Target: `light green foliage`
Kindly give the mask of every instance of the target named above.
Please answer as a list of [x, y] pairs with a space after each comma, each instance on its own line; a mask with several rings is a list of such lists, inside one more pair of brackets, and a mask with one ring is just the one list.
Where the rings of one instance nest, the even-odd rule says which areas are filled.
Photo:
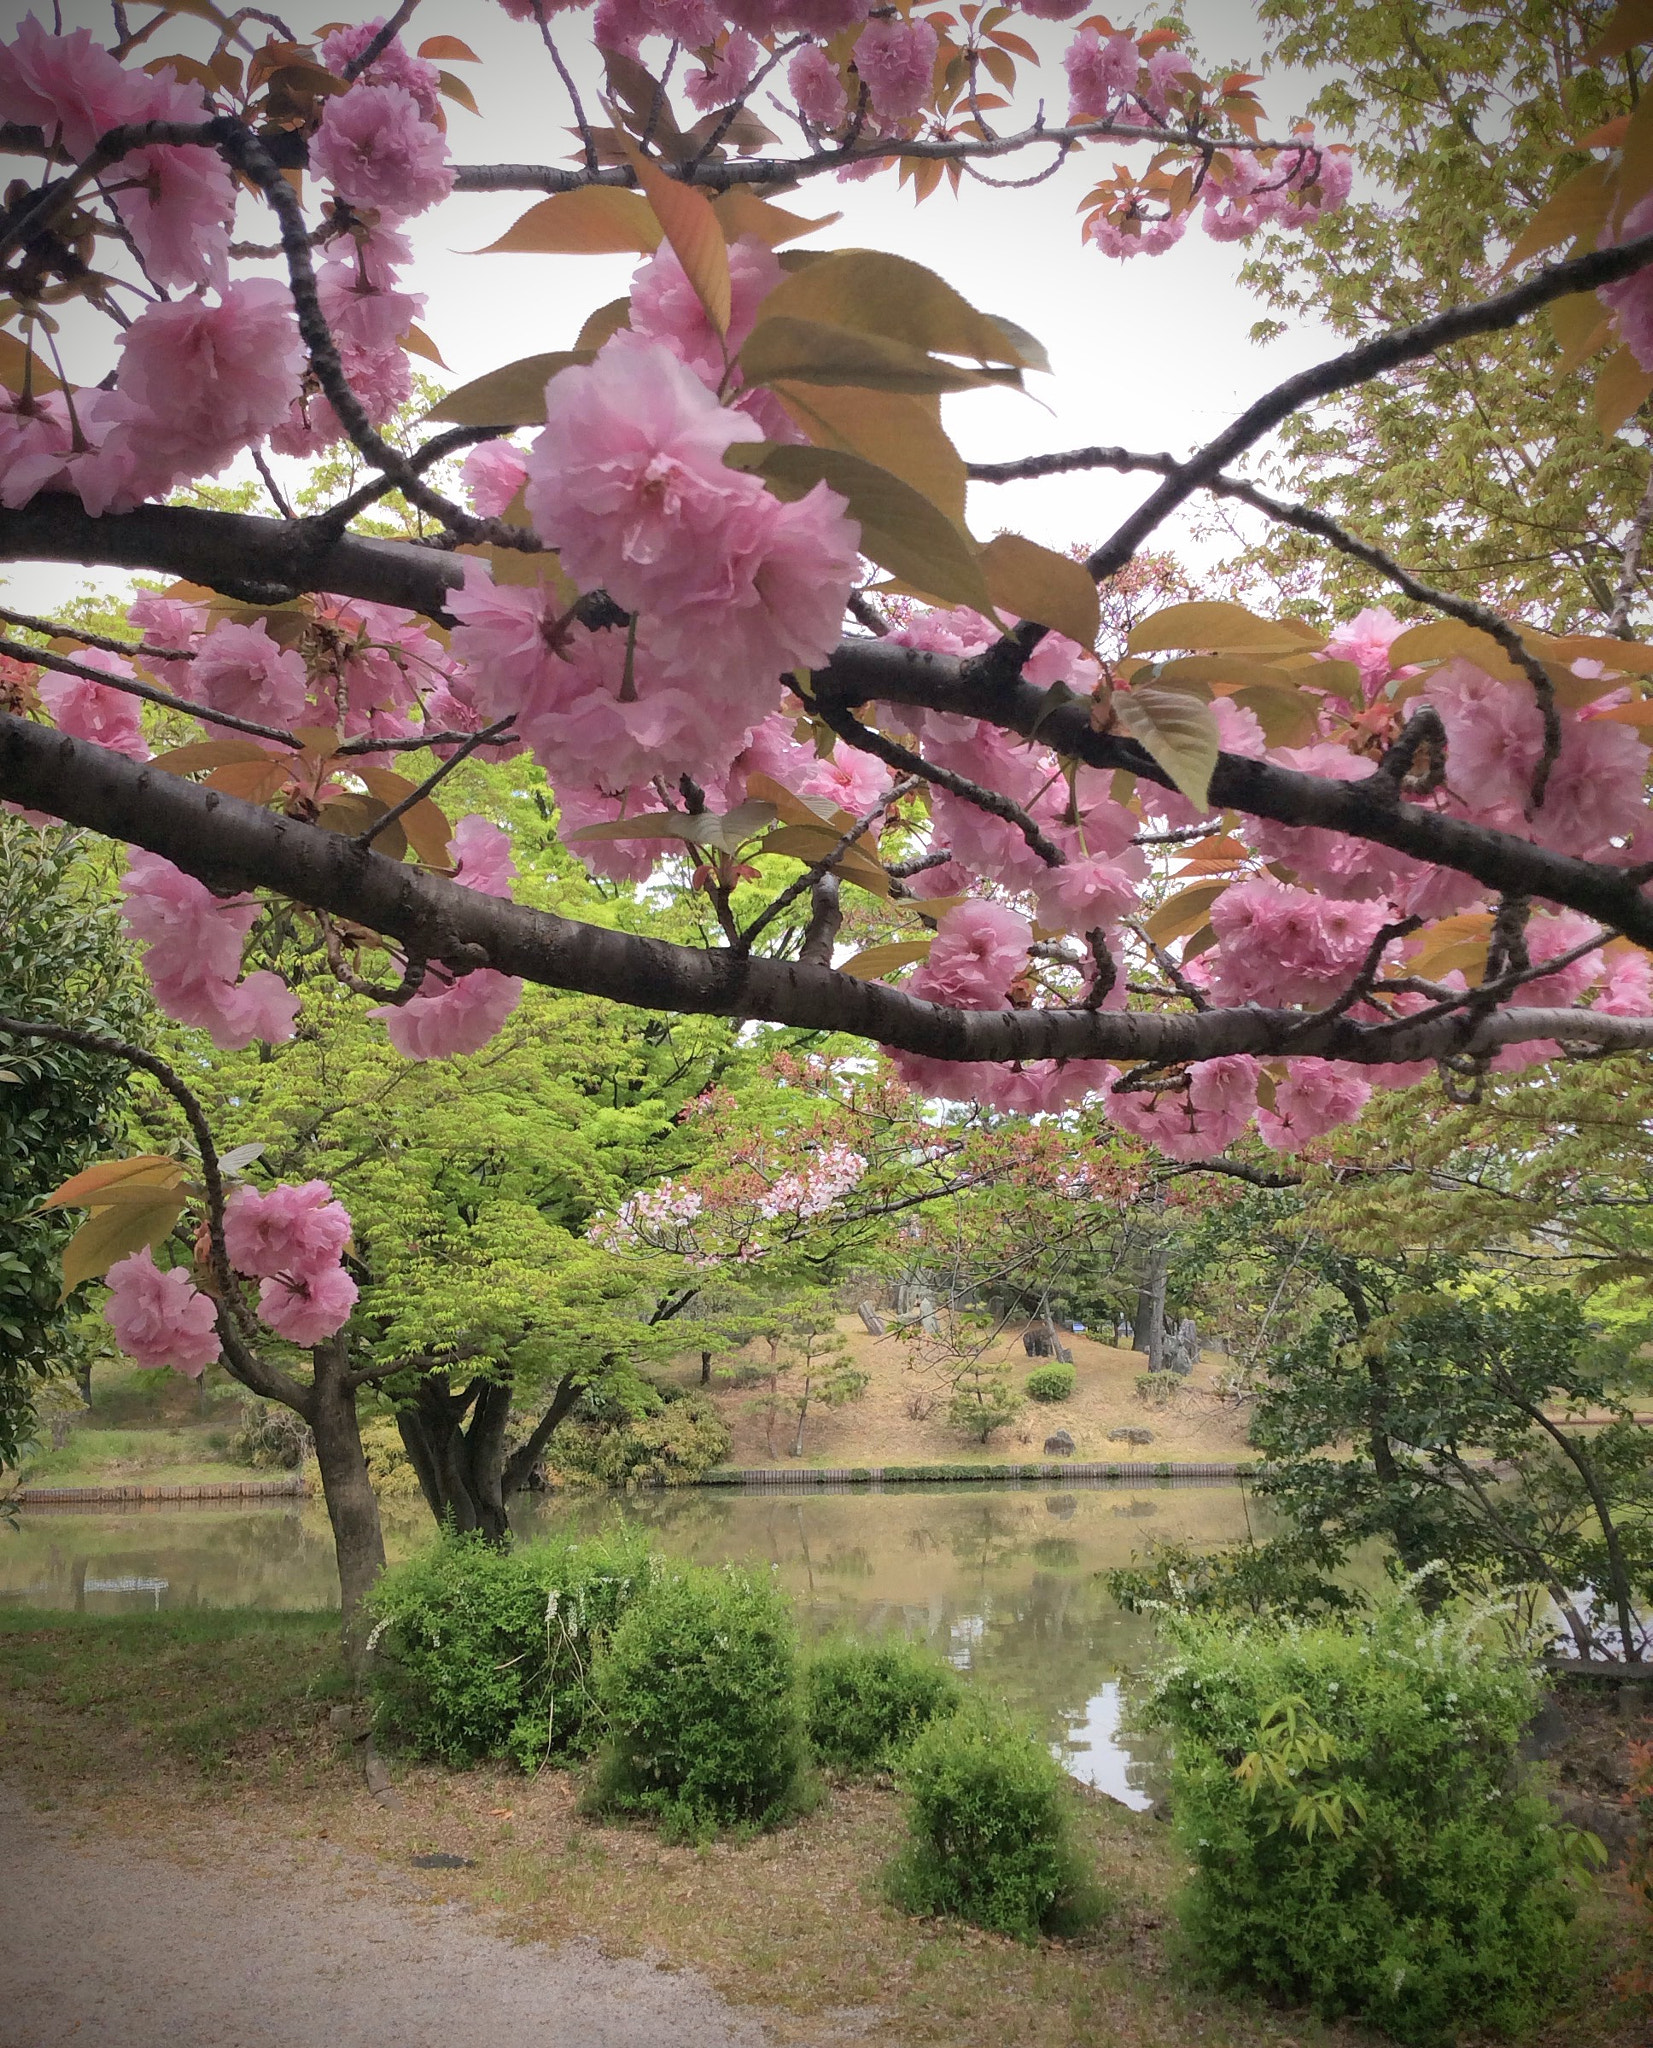
[[1235, 1626], [1231, 1618], [1169, 1619], [1169, 1650], [1140, 1703], [1143, 1723], [1170, 1731], [1174, 1747], [1172, 1806], [1178, 1843], [1194, 1873], [1177, 1906], [1188, 1952], [1202, 1976], [1336, 2016], [1359, 2017], [1406, 2044], [1449, 2042], [1463, 2026], [1518, 2033], [1564, 1991], [1575, 1954], [1565, 1845], [1546, 1801], [1524, 1783], [1515, 1751], [1540, 1694], [1534, 1670], [1473, 1617], [1425, 1613], [1408, 1597], [1349, 1623]]
[[564, 1480], [598, 1486], [631, 1488], [691, 1483], [727, 1457], [732, 1439], [727, 1425], [711, 1403], [698, 1395], [682, 1395], [673, 1387], [658, 1389], [640, 1380], [629, 1404], [606, 1389], [587, 1416], [578, 1408], [556, 1436], [552, 1460]]
[[[1542, 1587], [1568, 1622], [1578, 1655], [1591, 1654], [1591, 1634], [1569, 1590], [1594, 1584], [1609, 1615], [1638, 1627], [1637, 1605], [1653, 1590], [1653, 1433], [1635, 1424], [1612, 1388], [1618, 1350], [1591, 1335], [1576, 1297], [1555, 1291], [1502, 1295], [1458, 1270], [1360, 1261], [1355, 1299], [1327, 1312], [1279, 1362], [1256, 1405], [1251, 1439], [1266, 1455], [1258, 1489], [1282, 1502], [1298, 1526], [1347, 1546], [1372, 1535], [1387, 1538], [1409, 1569], [1435, 1561], [1449, 1580], [1490, 1572], [1507, 1587]], [[1614, 1421], [1589, 1432], [1557, 1427], [1553, 1415], [1606, 1408]]]
[[474, 1536], [448, 1536], [381, 1576], [368, 1601], [380, 1637], [369, 1669], [377, 1725], [408, 1752], [462, 1768], [492, 1757], [512, 1756], [525, 1770], [588, 1753], [598, 1729], [590, 1673], [600, 1646], [660, 1567], [641, 1539], [618, 1528], [607, 1536], [582, 1542], [566, 1538], [506, 1549], [490, 1547]]
[[757, 1405], [765, 1415], [767, 1448], [773, 1456], [775, 1424], [784, 1411], [797, 1417], [788, 1454], [802, 1456], [807, 1418], [813, 1403], [833, 1408], [864, 1395], [870, 1376], [854, 1364], [847, 1344], [837, 1330], [837, 1305], [823, 1289], [781, 1295], [754, 1319], [763, 1344], [767, 1391]]
[[1305, 1620], [1352, 1609], [1361, 1605], [1361, 1595], [1331, 1575], [1343, 1557], [1339, 1545], [1324, 1536], [1293, 1531], [1261, 1542], [1248, 1542], [1224, 1551], [1201, 1553], [1175, 1541], [1153, 1543], [1128, 1566], [1106, 1572], [1110, 1594], [1129, 1613], [1165, 1607], [1188, 1613], [1269, 1616]]
[[807, 1792], [803, 1772], [805, 1749], [794, 1626], [785, 1598], [768, 1580], [737, 1570], [687, 1569], [657, 1580], [624, 1616], [597, 1667], [596, 1692], [609, 1729], [592, 1796], [599, 1807], [652, 1814], [674, 1835], [700, 1838], [721, 1826], [769, 1826], [797, 1811]]
[[899, 1770], [909, 1804], [910, 1841], [885, 1874], [885, 1885], [894, 1902], [915, 1914], [955, 1916], [1021, 1940], [1080, 1931], [1100, 1918], [1103, 1903], [1069, 1836], [1067, 1803], [1072, 1794], [1060, 1766], [1031, 1734], [971, 1700], [953, 1715], [932, 1721], [913, 1739]]
[[806, 1728], [812, 1749], [820, 1760], [846, 1772], [891, 1768], [921, 1728], [956, 1711], [964, 1694], [953, 1671], [927, 1650], [899, 1639], [867, 1643], [842, 1638], [820, 1646], [805, 1671]]
[[1031, 1399], [1044, 1403], [1053, 1403], [1068, 1400], [1074, 1394], [1075, 1374], [1073, 1367], [1057, 1363], [1040, 1366], [1028, 1374], [1024, 1383], [1026, 1393]]
[[[62, 1248], [83, 1215], [38, 1214], [38, 1205], [53, 1188], [116, 1144], [130, 1083], [127, 1065], [69, 1048], [0, 1036], [0, 1466], [16, 1463], [29, 1428], [35, 1385], [85, 1358], [86, 1340], [75, 1328], [85, 1309], [84, 1287], [60, 1306]], [[125, 1039], [148, 1032], [147, 1005], [129, 963], [103, 862], [69, 831], [39, 830], [0, 814], [0, 1015], [77, 1027]]]
[[[1620, 59], [1592, 71], [1581, 56], [1611, 11], [1592, 0], [1517, 0], [1491, 8], [1442, 8], [1421, 0], [1265, 0], [1259, 11], [1277, 54], [1333, 74], [1311, 108], [1326, 139], [1354, 138], [1361, 181], [1353, 204], [1300, 235], [1272, 235], [1243, 273], [1276, 317], [1264, 326], [1275, 333], [1307, 312], [1350, 339], [1411, 322], [1496, 288], [1496, 271], [1527, 218], [1586, 157], [1575, 141], [1635, 101]], [[1433, 583], [1534, 617], [1557, 630], [1599, 630], [1619, 574], [1618, 537], [1645, 487], [1645, 455], [1623, 437], [1605, 445], [1593, 421], [1589, 372], [1556, 377], [1557, 347], [1546, 319], [1457, 346], [1286, 423], [1281, 458], [1296, 491]], [[1252, 559], [1312, 600], [1321, 590], [1340, 613], [1389, 594], [1364, 567], [1279, 528]]]
[[984, 1445], [993, 1433], [1013, 1420], [1020, 1412], [1023, 1402], [1011, 1387], [1009, 1369], [979, 1360], [956, 1381], [946, 1413], [949, 1425]]

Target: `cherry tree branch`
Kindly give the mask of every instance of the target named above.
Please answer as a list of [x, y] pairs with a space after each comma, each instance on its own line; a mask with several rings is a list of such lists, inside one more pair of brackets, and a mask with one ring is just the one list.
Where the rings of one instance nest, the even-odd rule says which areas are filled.
[[0, 653], [53, 671], [98, 684], [187, 715], [256, 737], [281, 743], [297, 751], [301, 744], [292, 733], [199, 705], [141, 681], [92, 668], [51, 651], [0, 637]]
[[235, 1376], [252, 1390], [303, 1412], [305, 1389], [251, 1350], [239, 1325], [249, 1322], [241, 1290], [228, 1257], [223, 1231], [225, 1200], [221, 1168], [210, 1125], [199, 1099], [166, 1060], [129, 1042], [76, 1028], [0, 1016], [0, 1034], [23, 1038], [38, 1038], [117, 1059], [152, 1076], [180, 1106], [194, 1138], [201, 1166], [206, 1205], [210, 1263], [218, 1295], [218, 1328]]
[[[22, 719], [0, 714], [0, 793], [15, 801], [144, 847], [226, 893], [263, 887], [374, 930], [459, 974], [486, 966], [545, 985], [650, 1009], [721, 1015], [849, 1033], [909, 1051], [961, 1062], [1096, 1058], [1170, 1064], [1231, 1053], [1315, 1055], [1361, 1063], [1487, 1056], [1504, 1045], [1543, 1039], [1613, 1049], [1653, 1047], [1653, 1020], [1568, 1008], [1500, 1010], [1489, 1017], [1364, 1025], [1344, 1017], [1304, 1020], [1302, 1012], [1247, 1006], [1201, 1013], [1101, 1012], [1077, 1008], [958, 1011], [813, 964], [703, 950], [577, 922], [473, 891], [357, 846], [349, 838], [242, 801]], [[1637, 921], [1653, 941], [1653, 907], [1642, 906]]]

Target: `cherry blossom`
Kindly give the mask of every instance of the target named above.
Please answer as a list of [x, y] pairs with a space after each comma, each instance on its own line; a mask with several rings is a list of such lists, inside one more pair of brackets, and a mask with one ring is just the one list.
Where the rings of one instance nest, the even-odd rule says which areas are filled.
[[1095, 28], [1085, 28], [1073, 40], [1062, 58], [1070, 89], [1069, 121], [1106, 118], [1116, 109], [1121, 96], [1135, 89], [1141, 61], [1137, 44], [1129, 34], [1116, 33], [1104, 40]]
[[[150, 759], [150, 750], [142, 733], [140, 699], [111, 686], [46, 670], [38, 683], [39, 696], [59, 729], [139, 761]], [[80, 665], [116, 676], [132, 677], [131, 664], [106, 650], [84, 649], [75, 656]]]
[[841, 123], [847, 111], [848, 102], [840, 70], [819, 46], [810, 43], [797, 51], [789, 61], [787, 72], [789, 90], [805, 120], [822, 129], [834, 129]]
[[1295, 1061], [1272, 1082], [1272, 1101], [1265, 1100], [1258, 1108], [1256, 1121], [1259, 1137], [1274, 1151], [1289, 1152], [1330, 1130], [1354, 1121], [1372, 1094], [1372, 1083], [1356, 1070], [1337, 1062], [1306, 1058]]
[[251, 721], [287, 727], [302, 721], [309, 689], [304, 661], [295, 651], [278, 646], [262, 619], [251, 625], [223, 622], [205, 639], [188, 671], [191, 695], [212, 707]]
[[309, 153], [313, 173], [330, 181], [336, 193], [354, 207], [370, 209], [400, 220], [425, 211], [451, 192], [454, 175], [445, 136], [423, 117], [418, 100], [400, 84], [357, 84], [348, 92], [329, 99]]
[[214, 1302], [193, 1285], [183, 1268], [158, 1269], [148, 1246], [110, 1266], [106, 1275], [109, 1291], [102, 1311], [122, 1352], [143, 1368], [171, 1367], [187, 1377], [196, 1378], [222, 1355]]
[[280, 1184], [263, 1193], [247, 1185], [235, 1189], [227, 1202], [224, 1220], [225, 1245], [230, 1262], [239, 1272], [259, 1278], [282, 1274], [309, 1275], [338, 1264], [351, 1236], [351, 1218], [326, 1181], [313, 1180], [300, 1184]]
[[937, 33], [927, 20], [909, 21], [881, 18], [868, 22], [853, 47], [856, 69], [867, 86], [874, 111], [885, 118], [898, 118], [918, 112], [930, 90], [938, 45]]
[[484, 442], [470, 450], [460, 467], [460, 474], [473, 512], [480, 517], [501, 517], [526, 481], [527, 469], [522, 454], [507, 441]]
[[273, 1276], [261, 1282], [257, 1314], [266, 1324], [295, 1345], [308, 1348], [335, 1334], [345, 1323], [359, 1296], [356, 1284], [341, 1266], [334, 1265], [309, 1274]]

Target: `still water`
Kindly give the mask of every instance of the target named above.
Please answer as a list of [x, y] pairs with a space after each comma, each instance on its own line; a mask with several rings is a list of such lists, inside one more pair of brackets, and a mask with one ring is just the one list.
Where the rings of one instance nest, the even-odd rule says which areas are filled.
[[[769, 1566], [794, 1599], [805, 1634], [897, 1632], [929, 1643], [977, 1683], [1043, 1728], [1076, 1776], [1140, 1807], [1150, 1759], [1118, 1738], [1119, 1679], [1148, 1649], [1148, 1626], [1113, 1603], [1101, 1574], [1160, 1538], [1204, 1547], [1245, 1534], [1247, 1504], [1236, 1486], [961, 1487], [783, 1494], [701, 1489], [541, 1504], [517, 1519], [524, 1537], [568, 1527], [590, 1532], [620, 1516], [644, 1529], [668, 1553], [699, 1562]], [[299, 1506], [26, 1514], [16, 1532], [0, 1531], [0, 1601], [120, 1614], [194, 1605], [300, 1610], [337, 1604], [330, 1535], [318, 1502]], [[430, 1523], [411, 1516], [386, 1531], [393, 1558], [429, 1540]]]

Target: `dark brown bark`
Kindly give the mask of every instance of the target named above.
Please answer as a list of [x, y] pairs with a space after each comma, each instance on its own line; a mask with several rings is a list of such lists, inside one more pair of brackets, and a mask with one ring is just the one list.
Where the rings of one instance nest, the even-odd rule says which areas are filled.
[[[28, 721], [0, 714], [0, 794], [156, 852], [224, 892], [261, 886], [365, 924], [421, 956], [465, 971], [478, 966], [644, 1008], [728, 1015], [851, 1033], [910, 1051], [958, 1061], [1069, 1058], [1175, 1061], [1232, 1053], [1316, 1055], [1363, 1063], [1438, 1057], [1546, 1036], [1625, 1048], [1653, 1043], [1653, 1020], [1538, 1008], [1374, 1028], [1339, 1017], [1248, 1007], [1192, 1013], [1066, 1009], [950, 1010], [822, 966], [702, 950], [580, 923], [470, 890], [373, 853], [345, 837], [247, 803]], [[1220, 802], [1380, 839], [1486, 879], [1502, 863], [1528, 877], [1531, 892], [1584, 909], [1653, 947], [1653, 907], [1620, 874], [1411, 806], [1358, 798], [1361, 785], [1337, 784], [1225, 756], [1237, 787]], [[979, 686], [959, 677], [957, 709], [973, 707]], [[1001, 693], [1018, 729], [1023, 691]], [[946, 693], [913, 683], [909, 701]], [[915, 656], [920, 682], [935, 658]], [[1051, 744], [1089, 743], [1046, 731]]]
[[369, 1479], [344, 1340], [337, 1336], [312, 1351], [314, 1378], [299, 1410], [312, 1430], [328, 1515], [334, 1535], [341, 1596], [341, 1621], [346, 1658], [354, 1676], [361, 1677], [368, 1631], [364, 1605], [367, 1593], [385, 1566], [385, 1554], [377, 1499]]
[[525, 1442], [507, 1455], [506, 1438], [514, 1391], [511, 1381], [474, 1379], [457, 1391], [440, 1369], [422, 1371], [414, 1394], [398, 1408], [398, 1426], [428, 1506], [439, 1525], [478, 1534], [491, 1543], [504, 1543], [510, 1534], [510, 1503], [527, 1485], [549, 1441], [578, 1398], [582, 1383], [572, 1371], [560, 1380], [545, 1411]]

